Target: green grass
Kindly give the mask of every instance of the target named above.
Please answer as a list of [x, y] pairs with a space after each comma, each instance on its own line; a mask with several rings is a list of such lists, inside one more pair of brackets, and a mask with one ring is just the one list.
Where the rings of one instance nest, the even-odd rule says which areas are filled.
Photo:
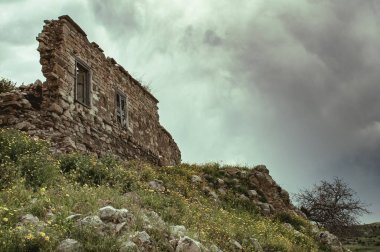
[[[96, 158], [92, 156], [74, 153], [55, 156], [49, 152], [46, 142], [32, 139], [25, 134], [14, 130], [0, 129], [0, 171], [2, 175], [0, 183], [0, 251], [54, 251], [61, 240], [68, 238], [76, 239], [82, 243], [86, 251], [118, 251], [121, 241], [111, 235], [100, 236], [91, 230], [77, 228], [72, 222], [64, 219], [75, 212], [84, 216], [95, 214], [100, 207], [111, 205], [117, 208], [128, 208], [139, 220], [145, 210], [156, 211], [167, 224], [163, 228], [147, 230], [152, 239], [152, 251], [168, 251], [170, 247], [168, 239], [168, 225], [185, 225], [190, 236], [198, 240], [207, 247], [214, 244], [225, 251], [230, 251], [231, 239], [236, 240], [244, 246], [247, 251], [254, 251], [249, 239], [255, 237], [266, 250], [293, 251], [320, 251], [320, 245], [312, 238], [308, 222], [300, 217], [289, 214], [279, 215], [275, 218], [264, 217], [257, 212], [254, 205], [239, 201], [235, 195], [242, 189], [232, 187], [225, 196], [220, 196], [220, 201], [216, 202], [202, 192], [202, 186], [212, 184], [218, 178], [226, 178], [219, 164], [194, 165], [184, 164], [173, 167], [157, 167], [138, 161], [128, 161], [118, 160], [110, 157]], [[20, 217], [30, 212], [39, 218], [43, 226], [19, 226]], [[162, 180], [167, 190], [161, 192], [155, 191], [148, 187], [147, 182], [154, 179]], [[210, 181], [199, 184], [191, 184], [191, 175], [210, 174]], [[303, 235], [298, 235], [282, 225], [284, 221], [294, 225]], [[130, 228], [129, 232], [142, 231], [143, 225], [137, 220]], [[129, 192], [135, 192], [136, 198], [124, 196]], [[237, 167], [244, 170], [248, 168]]]
[[344, 247], [351, 250], [353, 252], [378, 252], [380, 251], [380, 247], [378, 246], [374, 246], [358, 245], [345, 245]]
[[372, 223], [374, 224], [355, 225], [352, 229], [348, 229], [345, 235], [341, 239], [344, 246], [354, 252], [359, 251], [380, 252], [380, 223]]

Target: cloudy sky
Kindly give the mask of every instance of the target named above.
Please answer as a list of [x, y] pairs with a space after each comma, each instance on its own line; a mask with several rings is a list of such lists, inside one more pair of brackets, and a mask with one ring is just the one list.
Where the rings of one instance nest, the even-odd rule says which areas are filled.
[[183, 162], [200, 163], [216, 161], [226, 164], [255, 165], [266, 164], [275, 180], [291, 193], [309, 187], [322, 179], [330, 179], [336, 176], [343, 178], [369, 206], [373, 214], [362, 218], [364, 222], [380, 221], [380, 70], [380, 0], [243, 0], [239, 1], [217, 0], [170, 1], [166, 0], [81, 0], [0, 0], [0, 75], [22, 83], [29, 83], [42, 78], [35, 38], [42, 28], [44, 19], [54, 19], [67, 13], [85, 30], [90, 41], [96, 41], [108, 56], [113, 57], [136, 78], [149, 85], [153, 93], [160, 101], [160, 122], [171, 132], [181, 149]]

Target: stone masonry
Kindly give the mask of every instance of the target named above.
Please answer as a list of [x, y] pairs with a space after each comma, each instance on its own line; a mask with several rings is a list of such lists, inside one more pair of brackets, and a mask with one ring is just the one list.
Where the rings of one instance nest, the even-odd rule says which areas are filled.
[[169, 133], [160, 125], [157, 105], [158, 100], [112, 58], [106, 57], [100, 47], [94, 42], [90, 43], [84, 31], [68, 16], [61, 16], [56, 20], [46, 20], [42, 31], [37, 38], [43, 75], [47, 78], [43, 83], [38, 81], [34, 84], [11, 92], [0, 94], [0, 127], [12, 127], [25, 131], [34, 136], [49, 140], [56, 151], [60, 152], [77, 151], [94, 153], [101, 155], [112, 153], [126, 159], [137, 159], [144, 160], [157, 165], [173, 165], [181, 163], [181, 154], [177, 145]]

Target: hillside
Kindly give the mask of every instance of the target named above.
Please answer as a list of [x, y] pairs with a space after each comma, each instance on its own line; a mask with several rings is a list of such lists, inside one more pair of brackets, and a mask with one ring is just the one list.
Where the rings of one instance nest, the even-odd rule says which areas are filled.
[[376, 223], [360, 225], [357, 225], [351, 228], [342, 239], [342, 243], [353, 252], [357, 251], [361, 251], [376, 252], [380, 251], [380, 223]]
[[75, 153], [63, 154], [53, 154], [49, 149], [49, 143], [42, 140], [34, 139], [25, 134], [15, 130], [0, 129], [0, 251], [175, 251], [179, 252], [214, 251], [343, 251], [338, 240], [326, 231], [320, 231], [296, 212], [289, 199], [289, 195], [270, 177], [268, 169], [262, 165], [253, 168], [243, 167], [221, 166], [215, 163], [202, 165], [183, 164], [176, 166], [158, 167], [137, 161], [126, 161], [115, 159], [110, 156], [99, 158], [93, 156]]

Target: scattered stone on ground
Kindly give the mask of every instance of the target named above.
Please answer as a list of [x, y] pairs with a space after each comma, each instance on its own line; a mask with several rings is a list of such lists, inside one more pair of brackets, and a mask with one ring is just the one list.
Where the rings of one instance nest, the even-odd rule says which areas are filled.
[[126, 241], [124, 242], [123, 242], [120, 248], [119, 252], [137, 252], [139, 251], [138, 247], [134, 242], [130, 241]]
[[316, 237], [319, 241], [326, 245], [330, 248], [332, 252], [343, 252], [344, 250], [341, 243], [338, 238], [334, 235], [327, 231], [321, 231], [323, 232], [319, 232]]
[[200, 177], [197, 175], [192, 175], [191, 178], [191, 182], [194, 183], [200, 183], [202, 181], [201, 177]]
[[73, 239], [66, 239], [62, 241], [57, 248], [57, 252], [78, 252], [83, 251], [83, 246], [77, 241]]
[[174, 251], [179, 252], [202, 252], [202, 247], [200, 243], [187, 236], [181, 237], [177, 244], [176, 250]]
[[241, 244], [237, 241], [235, 240], [231, 240], [231, 244], [232, 244], [234, 250], [243, 250], [243, 248]]
[[156, 180], [153, 180], [149, 182], [148, 183], [149, 186], [153, 189], [159, 191], [165, 191], [165, 186], [164, 188], [163, 181], [161, 180], [154, 179]]
[[181, 237], [185, 236], [186, 232], [187, 231], [185, 226], [181, 225], [176, 225], [174, 226], [170, 226], [170, 234], [174, 236], [175, 237]]
[[98, 210], [98, 214], [99, 218], [103, 221], [109, 222], [120, 223], [126, 221], [130, 215], [128, 210], [124, 208], [122, 209], [115, 209], [115, 208], [111, 206], [108, 206], [101, 208]]
[[131, 235], [131, 240], [135, 243], [141, 245], [149, 244], [151, 241], [151, 239], [149, 235], [146, 231], [138, 231]]
[[256, 190], [248, 190], [247, 192], [248, 196], [252, 198], [256, 198], [258, 196], [258, 192], [257, 194]]

